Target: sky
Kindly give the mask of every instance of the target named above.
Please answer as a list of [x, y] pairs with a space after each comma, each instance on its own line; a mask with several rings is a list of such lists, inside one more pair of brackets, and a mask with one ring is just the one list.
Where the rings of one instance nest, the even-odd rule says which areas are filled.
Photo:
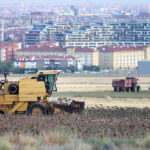
[[17, 3], [22, 1], [26, 3], [42, 3], [46, 2], [47, 4], [47, 2], [55, 5], [56, 3], [56, 5], [59, 4], [69, 5], [70, 4], [79, 4], [94, 3], [100, 4], [103, 3], [103, 4], [107, 3], [112, 4], [110, 3], [115, 4], [150, 4], [150, 0], [10, 0], [12, 1], [8, 0], [0, 0], [0, 3], [4, 4], [9, 3]]
[[[58, 3], [79, 3], [94, 2], [103, 3], [107, 2], [112, 3], [150, 3], [150, 0], [11, 0], [11, 3], [14, 3], [22, 1], [31, 3], [34, 2], [41, 2], [45, 3], [43, 2]], [[10, 4], [10, 0], [0, 0], [0, 3], [7, 3], [9, 2]]]

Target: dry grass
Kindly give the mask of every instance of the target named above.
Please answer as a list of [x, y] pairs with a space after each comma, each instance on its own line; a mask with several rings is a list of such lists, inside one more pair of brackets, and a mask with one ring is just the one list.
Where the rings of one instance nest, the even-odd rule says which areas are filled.
[[[37, 118], [38, 117], [15, 116], [2, 116], [0, 117], [8, 121], [6, 125], [4, 130], [9, 129], [9, 136], [8, 132], [3, 136], [0, 137], [0, 150], [107, 150], [142, 150], [148, 150], [150, 147], [150, 135], [146, 136], [148, 132], [147, 128], [149, 128], [149, 116], [150, 110], [146, 109], [141, 110], [137, 109], [123, 109], [119, 108], [111, 109], [106, 109], [102, 108], [102, 110], [96, 109], [87, 110], [84, 115], [85, 118], [83, 120], [83, 113], [81, 117], [77, 115], [65, 116], [66, 117], [61, 116], [50, 119], [50, 116]], [[19, 133], [15, 131], [24, 128], [24, 132], [29, 126], [31, 130], [29, 133]], [[56, 127], [60, 126], [61, 128], [57, 131], [52, 128], [50, 131], [48, 126], [52, 127], [54, 123]], [[78, 132], [77, 136], [74, 135], [73, 132], [67, 131], [70, 126], [76, 133]], [[95, 129], [95, 127], [97, 131], [102, 131], [101, 135], [99, 138]], [[139, 133], [144, 135], [146, 138], [139, 138]], [[20, 126], [20, 122], [23, 122], [23, 126]], [[104, 112], [99, 116], [100, 111]], [[88, 134], [93, 131], [93, 135]], [[83, 122], [85, 127], [81, 126]], [[1, 129], [5, 127], [2, 124]], [[108, 135], [111, 135], [111, 138], [108, 138]], [[57, 120], [57, 124], [53, 121]], [[34, 128], [35, 124], [38, 127]], [[38, 133], [43, 132], [42, 135]], [[126, 134], [126, 138], [125, 136], [121, 134]], [[41, 132], [37, 132], [38, 129]], [[81, 137], [81, 131], [83, 135]], [[85, 137], [86, 132], [88, 133]], [[134, 136], [135, 138], [129, 137]], [[42, 126], [44, 128], [44, 132], [43, 130]], [[93, 130], [91, 127], [92, 124]], [[97, 121], [101, 121], [98, 123]], [[59, 117], [59, 123], [58, 121]]]

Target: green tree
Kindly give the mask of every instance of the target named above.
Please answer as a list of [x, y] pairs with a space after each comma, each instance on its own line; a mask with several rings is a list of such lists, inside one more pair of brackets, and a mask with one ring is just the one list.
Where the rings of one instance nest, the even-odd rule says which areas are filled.
[[14, 68], [13, 63], [11, 62], [0, 62], [0, 73], [8, 72], [12, 72]]
[[72, 65], [71, 65], [68, 67], [66, 68], [72, 72], [72, 73], [76, 71], [77, 71], [76, 67]]
[[93, 66], [88, 66], [84, 65], [83, 67], [83, 71], [99, 71], [101, 69], [97, 66], [91, 65]]
[[90, 71], [90, 67], [85, 65], [83, 67], [83, 71]]
[[0, 73], [3, 74], [5, 73], [3, 72], [7, 72], [18, 73], [24, 73], [24, 71], [25, 69], [17, 67], [14, 67], [13, 62], [0, 62]]
[[94, 65], [90, 67], [90, 70], [93, 71], [99, 71], [101, 69], [97, 66], [94, 66]]

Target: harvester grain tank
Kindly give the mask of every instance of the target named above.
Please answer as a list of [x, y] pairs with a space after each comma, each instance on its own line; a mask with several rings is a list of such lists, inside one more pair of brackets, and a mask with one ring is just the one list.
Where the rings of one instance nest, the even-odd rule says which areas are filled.
[[47, 71], [41, 71], [37, 72], [37, 76], [31, 78], [27, 77], [24, 78], [19, 81], [8, 81], [5, 73], [5, 80], [1, 80], [0, 83], [0, 112], [3, 113], [7, 112], [10, 113], [18, 113], [39, 114], [50, 114], [62, 112], [66, 112], [70, 113], [75, 112], [81, 112], [84, 108], [84, 102], [80, 102], [70, 99], [66, 99], [60, 98], [59, 100], [53, 101], [49, 101], [49, 97], [52, 96], [53, 91], [57, 91], [56, 82], [58, 74], [62, 71], [59, 70], [51, 70]]
[[125, 92], [139, 92], [140, 91], [140, 87], [137, 82], [139, 80], [135, 77], [126, 77], [126, 79], [113, 80], [112, 83], [112, 87], [114, 88], [114, 92], [118, 92], [116, 91], [120, 92], [122, 91]]

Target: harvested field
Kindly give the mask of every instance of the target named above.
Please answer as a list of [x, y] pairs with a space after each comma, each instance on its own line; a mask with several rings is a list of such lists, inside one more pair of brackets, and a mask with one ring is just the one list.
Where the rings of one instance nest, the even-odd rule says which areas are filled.
[[[124, 150], [136, 149], [137, 150], [146, 150], [150, 149], [150, 136], [146, 137], [150, 132], [150, 93], [148, 90], [150, 83], [150, 77], [139, 77], [139, 83], [142, 88], [142, 92], [136, 93], [122, 93], [120, 92], [116, 93], [112, 92], [112, 86], [111, 88], [112, 79], [121, 78], [124, 77], [105, 77], [93, 76], [87, 77], [64, 76], [60, 76], [57, 83], [58, 87], [58, 92], [54, 93], [50, 100], [55, 100], [59, 97], [70, 97], [76, 100], [84, 101], [86, 106], [86, 110], [81, 114], [76, 114], [62, 115], [64, 114], [49, 116], [37, 116], [17, 115], [0, 115], [0, 141], [3, 141], [0, 144], [0, 150], [1, 150], [1, 145], [7, 147], [2, 149], [15, 150], [25, 150], [29, 149], [40, 150], [50, 150], [52, 149], [63, 150], [67, 149], [72, 150], [103, 150], [109, 146], [117, 146], [117, 149]], [[17, 76], [8, 77], [10, 81], [19, 80], [25, 76], [15, 75]], [[139, 137], [141, 139], [138, 141]], [[112, 150], [117, 150], [113, 148]], [[123, 145], [123, 148], [120, 146]]]
[[123, 108], [115, 107], [111, 108], [107, 107], [108, 108], [100, 107], [93, 107], [89, 109], [87, 109], [81, 114], [63, 115], [63, 114], [51, 116], [39, 116], [13, 115], [1, 115], [0, 118], [0, 135], [4, 135], [10, 133], [19, 134], [24, 133], [22, 134], [41, 135], [47, 133], [51, 131], [63, 131], [66, 133], [75, 135], [80, 138], [97, 137], [133, 137], [137, 138], [145, 136], [150, 132], [150, 109], [146, 108], [142, 109], [132, 108]]

